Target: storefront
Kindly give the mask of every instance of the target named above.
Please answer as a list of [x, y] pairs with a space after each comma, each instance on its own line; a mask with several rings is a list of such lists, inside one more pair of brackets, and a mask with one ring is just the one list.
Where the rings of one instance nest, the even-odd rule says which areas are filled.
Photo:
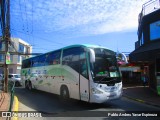
[[133, 63], [141, 67], [141, 73], [147, 74], [149, 78], [149, 87], [153, 89], [155, 91], [160, 95], [160, 14], [160, 9], [158, 9], [158, 10], [151, 13], [142, 17], [138, 28], [138, 40], [135, 44], [135, 50], [129, 55], [130, 63]]
[[122, 81], [124, 85], [127, 84], [137, 85], [141, 85], [141, 74], [140, 67], [136, 66], [120, 66], [119, 68], [121, 72], [122, 76]]

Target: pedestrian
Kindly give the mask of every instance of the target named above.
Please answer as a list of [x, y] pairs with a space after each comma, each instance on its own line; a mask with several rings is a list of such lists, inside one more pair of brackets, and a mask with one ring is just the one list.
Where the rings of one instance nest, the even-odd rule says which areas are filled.
[[147, 83], [147, 75], [143, 74], [142, 77], [143, 86], [145, 87]]

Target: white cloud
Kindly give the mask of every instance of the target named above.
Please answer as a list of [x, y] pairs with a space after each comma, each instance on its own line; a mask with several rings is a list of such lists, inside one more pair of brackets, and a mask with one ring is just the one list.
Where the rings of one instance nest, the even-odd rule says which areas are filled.
[[[146, 0], [44, 0], [40, 0], [35, 2], [28, 0], [25, 4], [22, 0], [20, 4], [21, 6], [21, 11], [22, 9], [25, 14], [23, 14], [23, 19], [28, 19], [28, 22], [32, 21], [33, 22], [35, 27], [34, 29], [45, 29], [45, 31], [53, 31], [70, 30], [76, 30], [81, 34], [87, 33], [90, 34], [101, 34], [116, 31], [121, 31], [134, 28], [137, 28], [138, 20], [138, 15], [140, 12], [142, 8], [142, 4], [146, 2]], [[12, 11], [20, 9], [15, 5], [12, 6], [16, 8]], [[19, 2], [19, 0], [16, 1]]]

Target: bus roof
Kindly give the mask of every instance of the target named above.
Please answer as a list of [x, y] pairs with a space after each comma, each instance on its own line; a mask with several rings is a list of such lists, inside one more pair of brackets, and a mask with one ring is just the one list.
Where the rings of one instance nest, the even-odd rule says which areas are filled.
[[[107, 48], [102, 46], [89, 44], [77, 44], [73, 45], [70, 45], [62, 48], [60, 49], [65, 49], [74, 47], [78, 47], [82, 46], [83, 47], [96, 48], [104, 48], [110, 50], [110, 49]], [[111, 50], [111, 51], [112, 51], [113, 50]]]
[[50, 53], [54, 51], [56, 51], [66, 49], [76, 47], [81, 47], [94, 48], [102, 48], [107, 49], [111, 51], [114, 51], [112, 50], [102, 46], [90, 44], [74, 44], [76, 45], [71, 45], [58, 49], [44, 53], [43, 54], [32, 57], [25, 59], [23, 60], [31, 59], [35, 57], [37, 57], [45, 54]]

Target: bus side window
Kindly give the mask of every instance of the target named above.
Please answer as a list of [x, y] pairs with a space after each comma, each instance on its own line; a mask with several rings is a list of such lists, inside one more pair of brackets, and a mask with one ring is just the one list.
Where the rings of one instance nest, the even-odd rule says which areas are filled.
[[84, 61], [83, 59], [80, 63], [80, 74], [84, 76], [86, 79], [88, 77], [87, 66], [85, 59]]
[[88, 79], [88, 71], [86, 58], [86, 54], [83, 48], [79, 47], [74, 47], [76, 48], [70, 48], [66, 49], [63, 51], [62, 64], [65, 65], [69, 66], [70, 67], [77, 72], [83, 76]]
[[32, 62], [32, 66], [35, 67], [39, 66], [39, 57], [34, 57], [36, 58], [33, 58]]
[[38, 60], [38, 65], [36, 66], [42, 66], [46, 65], [46, 54], [42, 55], [41, 55]]
[[86, 58], [86, 54], [83, 50], [80, 54], [80, 74], [86, 78], [88, 79], [89, 78], [88, 75], [88, 71]]
[[57, 60], [53, 60], [53, 65], [59, 64]]
[[32, 61], [31, 60], [27, 60], [26, 68], [32, 67]]
[[60, 57], [61, 51], [59, 50], [60, 51], [55, 51], [48, 54], [47, 57], [47, 61], [46, 59], [47, 64], [52, 65], [60, 64]]

